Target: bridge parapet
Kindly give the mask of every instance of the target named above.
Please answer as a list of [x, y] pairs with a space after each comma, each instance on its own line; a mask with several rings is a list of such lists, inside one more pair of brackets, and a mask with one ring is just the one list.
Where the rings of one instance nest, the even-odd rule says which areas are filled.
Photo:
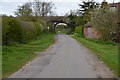
[[66, 16], [51, 16], [47, 17], [49, 22], [57, 22], [64, 21], [65, 22], [67, 18]]

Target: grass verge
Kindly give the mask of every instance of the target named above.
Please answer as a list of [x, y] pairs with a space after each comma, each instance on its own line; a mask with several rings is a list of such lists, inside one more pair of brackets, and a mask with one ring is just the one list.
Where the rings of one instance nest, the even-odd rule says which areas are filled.
[[118, 72], [118, 47], [117, 43], [116, 45], [112, 43], [113, 44], [110, 44], [98, 41], [87, 39], [77, 36], [73, 36], [74, 40], [75, 39], [85, 46], [90, 50], [94, 52], [96, 52], [96, 54], [99, 58], [103, 60], [106, 65], [112, 70], [114, 70], [115, 74], [118, 75], [119, 75]]
[[37, 58], [37, 54], [33, 53], [37, 51], [38, 52], [42, 51], [46, 49], [51, 45], [55, 42], [53, 41], [55, 41], [53, 35], [55, 34], [44, 34], [40, 37], [37, 37], [32, 39], [25, 44], [15, 44], [11, 46], [3, 46], [2, 49], [2, 68], [3, 66], [2, 70], [2, 74], [3, 78], [7, 77], [21, 68], [29, 61], [35, 58], [36, 56]]

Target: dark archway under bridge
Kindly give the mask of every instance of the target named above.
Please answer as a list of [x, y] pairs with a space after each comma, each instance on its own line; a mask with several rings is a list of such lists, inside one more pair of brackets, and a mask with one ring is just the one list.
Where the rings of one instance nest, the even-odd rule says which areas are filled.
[[57, 24], [62, 23], [66, 23], [64, 24], [69, 25], [68, 22], [68, 17], [66, 16], [51, 16], [47, 17], [49, 22], [51, 23], [54, 30], [55, 32], [55, 29], [57, 25]]
[[69, 24], [63, 21], [57, 21], [55, 22], [54, 22], [53, 26], [54, 30], [59, 23], [63, 23], [67, 25]]

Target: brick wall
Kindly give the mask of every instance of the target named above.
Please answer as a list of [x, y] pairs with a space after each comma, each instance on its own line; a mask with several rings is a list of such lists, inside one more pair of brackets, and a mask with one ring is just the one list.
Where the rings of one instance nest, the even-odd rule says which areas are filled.
[[84, 35], [87, 39], [88, 37], [88, 28], [86, 27], [84, 27], [83, 31], [84, 29]]
[[97, 39], [99, 38], [99, 36], [96, 30], [92, 27], [84, 27], [84, 35], [86, 38], [90, 38]]
[[93, 27], [92, 29], [93, 37], [94, 39], [98, 39], [99, 37], [98, 33], [97, 32]]

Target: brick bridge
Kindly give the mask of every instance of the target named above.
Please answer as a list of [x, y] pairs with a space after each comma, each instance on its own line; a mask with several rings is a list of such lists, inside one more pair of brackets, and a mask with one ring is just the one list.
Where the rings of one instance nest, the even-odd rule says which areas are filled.
[[64, 23], [68, 25], [68, 21], [69, 21], [67, 16], [48, 16], [47, 19], [53, 26], [54, 31], [55, 30], [56, 25], [60, 23]]

